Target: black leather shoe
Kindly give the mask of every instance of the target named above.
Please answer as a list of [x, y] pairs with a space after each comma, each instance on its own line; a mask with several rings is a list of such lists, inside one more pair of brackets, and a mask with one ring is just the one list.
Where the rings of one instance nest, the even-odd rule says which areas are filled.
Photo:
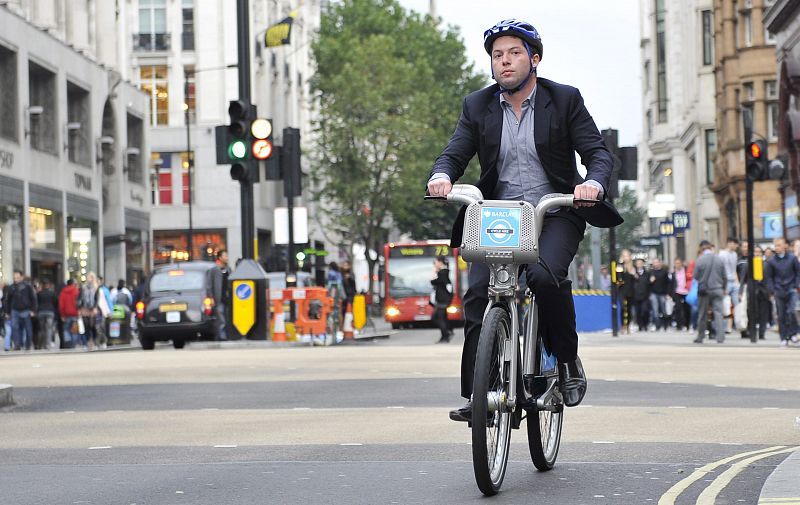
[[559, 364], [559, 387], [564, 399], [564, 404], [569, 407], [577, 406], [583, 400], [587, 387], [587, 383], [585, 373], [580, 358], [576, 357], [575, 361]]
[[471, 401], [467, 401], [465, 405], [457, 409], [451, 410], [449, 413], [449, 418], [454, 421], [463, 422], [471, 422], [472, 416], [472, 405]]

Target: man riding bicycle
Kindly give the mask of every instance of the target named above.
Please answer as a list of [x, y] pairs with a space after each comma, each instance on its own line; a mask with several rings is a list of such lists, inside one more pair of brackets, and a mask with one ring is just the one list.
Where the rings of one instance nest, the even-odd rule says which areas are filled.
[[[445, 196], [452, 190], [452, 184], [462, 176], [470, 160], [477, 153], [481, 168], [478, 187], [487, 198], [502, 200], [523, 200], [535, 205], [547, 193], [572, 193], [577, 200], [599, 200], [597, 204], [578, 204], [579, 208], [562, 208], [546, 216], [539, 241], [541, 264], [527, 266], [527, 286], [536, 294], [539, 307], [540, 329], [548, 347], [559, 360], [559, 383], [566, 406], [577, 406], [586, 392], [585, 373], [577, 353], [578, 343], [571, 283], [567, 278], [568, 268], [584, 235], [586, 222], [597, 227], [614, 227], [623, 221], [612, 205], [604, 200], [613, 165], [612, 158], [577, 89], [537, 77], [536, 68], [542, 57], [543, 46], [540, 35], [530, 23], [512, 19], [499, 22], [484, 33], [484, 47], [491, 58], [493, 85], [467, 95], [454, 133], [445, 149], [435, 162], [428, 183], [428, 193], [433, 196]], [[489, 271], [485, 263], [472, 263], [469, 273], [469, 287], [464, 299], [465, 317], [465, 337], [461, 369], [461, 395], [468, 400], [464, 406], [450, 412], [450, 419], [470, 422], [472, 413], [471, 395], [476, 352], [483, 317], [488, 301]], [[458, 247], [461, 243], [465, 212], [463, 207], [452, 229], [451, 246]], [[579, 154], [587, 172], [585, 181], [577, 172], [574, 152]]]

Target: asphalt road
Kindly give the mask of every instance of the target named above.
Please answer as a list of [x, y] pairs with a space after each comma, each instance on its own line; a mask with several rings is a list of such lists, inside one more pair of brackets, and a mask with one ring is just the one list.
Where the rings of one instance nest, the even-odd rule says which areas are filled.
[[[0, 382], [13, 383], [16, 405], [0, 410], [0, 503], [13, 505], [44, 504], [278, 504], [487, 503], [473, 482], [469, 430], [447, 419], [447, 411], [461, 402], [457, 394], [461, 340], [438, 346], [434, 330], [405, 330], [387, 339], [359, 345], [334, 347], [190, 346], [181, 352], [165, 346], [149, 353], [136, 349], [115, 352], [7, 354], [0, 356]], [[582, 336], [581, 355], [591, 382], [583, 405], [566, 411], [563, 441], [555, 470], [544, 473], [536, 472], [528, 456], [525, 429], [512, 433], [511, 461], [501, 493], [489, 501], [496, 503], [619, 504], [756, 503], [765, 479], [800, 441], [799, 348], [779, 350], [776, 337], [756, 345], [730, 338], [726, 344], [693, 345], [689, 334], [663, 333], [614, 337], [598, 334]]]

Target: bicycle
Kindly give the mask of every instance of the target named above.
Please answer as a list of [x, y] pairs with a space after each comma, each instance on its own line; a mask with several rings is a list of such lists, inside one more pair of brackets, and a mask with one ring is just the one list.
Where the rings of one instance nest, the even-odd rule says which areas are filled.
[[548, 267], [539, 257], [538, 239], [548, 210], [587, 201], [577, 200], [570, 194], [550, 194], [542, 198], [537, 207], [523, 201], [485, 200], [478, 187], [458, 183], [446, 197], [425, 196], [425, 200], [443, 200], [467, 205], [462, 242], [460, 252], [465, 261], [486, 263], [490, 271], [489, 294], [490, 301], [484, 314], [475, 363], [472, 402], [472, 421], [469, 425], [472, 431], [473, 468], [477, 485], [484, 495], [494, 495], [499, 491], [505, 475], [509, 453], [511, 429], [519, 429], [522, 419], [526, 420], [530, 455], [534, 465], [540, 472], [553, 469], [560, 446], [564, 404], [558, 385], [559, 380], [557, 359], [548, 350], [538, 330], [538, 316], [535, 295], [526, 290], [530, 303], [521, 325], [519, 303], [516, 297], [521, 270], [527, 264], [540, 263], [549, 271]]

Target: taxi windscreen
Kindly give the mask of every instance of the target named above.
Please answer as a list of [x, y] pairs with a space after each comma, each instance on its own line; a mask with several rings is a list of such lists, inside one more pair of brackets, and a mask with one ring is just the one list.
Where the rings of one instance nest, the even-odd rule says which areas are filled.
[[199, 290], [204, 288], [205, 277], [206, 273], [204, 271], [182, 270], [169, 270], [154, 274], [150, 281], [150, 292], [180, 291]]

